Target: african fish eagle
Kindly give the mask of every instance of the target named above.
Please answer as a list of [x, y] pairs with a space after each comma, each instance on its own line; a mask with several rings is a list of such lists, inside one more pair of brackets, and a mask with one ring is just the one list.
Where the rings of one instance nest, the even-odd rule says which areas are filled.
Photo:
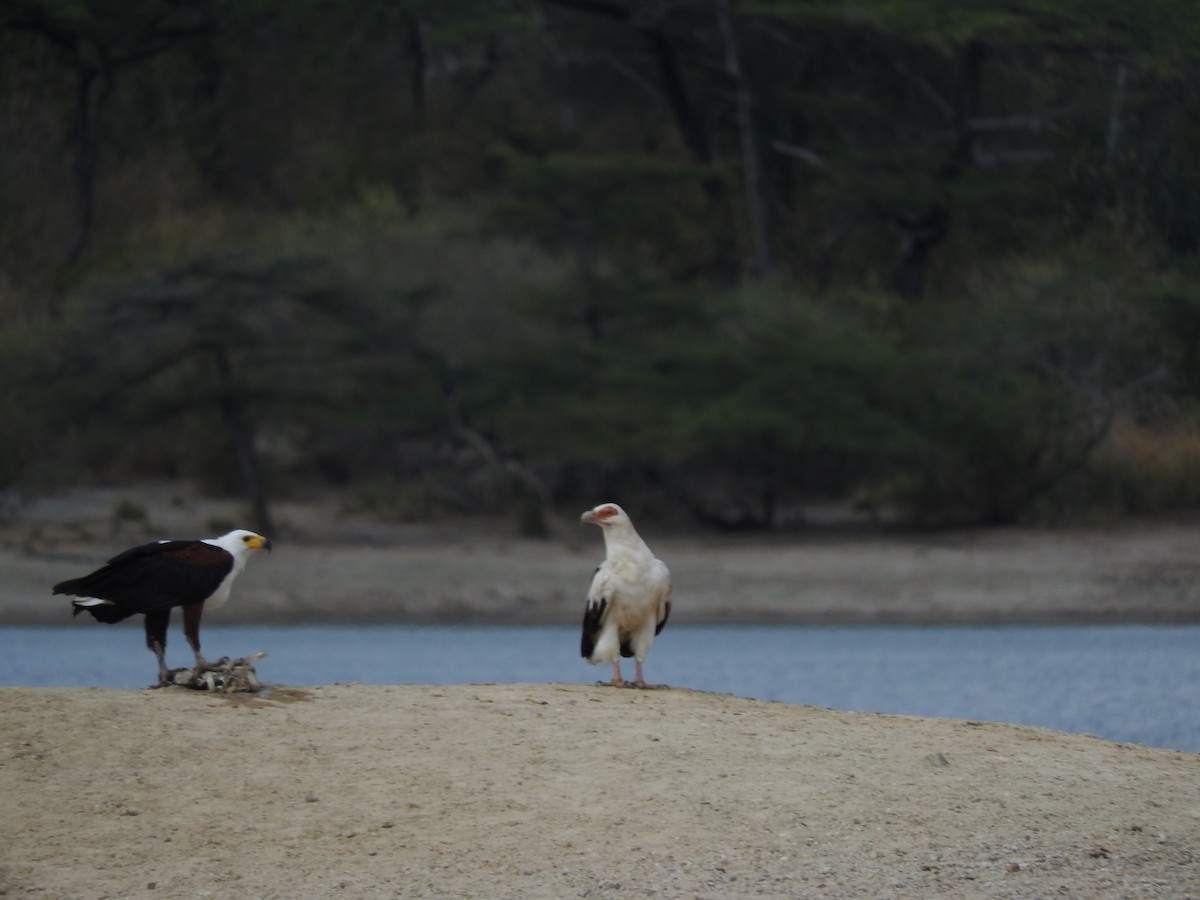
[[205, 606], [219, 607], [228, 600], [233, 582], [255, 550], [272, 548], [270, 541], [263, 536], [247, 530], [234, 530], [220, 537], [197, 540], [164, 540], [135, 547], [125, 551], [91, 574], [54, 585], [53, 593], [71, 596], [75, 616], [85, 610], [101, 623], [116, 623], [136, 614], [143, 614], [147, 646], [154, 652], [157, 660], [160, 686], [170, 682], [170, 673], [165, 662], [167, 631], [172, 608], [182, 606], [185, 635], [195, 655], [197, 668], [209, 667], [201, 653], [199, 633], [201, 617]]
[[595, 571], [588, 594], [583, 622], [581, 654], [590, 663], [612, 662], [613, 668], [612, 686], [623, 686], [619, 657], [634, 657], [636, 664], [635, 686], [644, 687], [643, 661], [656, 635], [661, 632], [667, 621], [671, 606], [672, 587], [670, 574], [665, 564], [655, 556], [637, 533], [629, 516], [616, 503], [604, 503], [582, 514], [580, 522], [599, 525], [605, 539], [606, 559]]

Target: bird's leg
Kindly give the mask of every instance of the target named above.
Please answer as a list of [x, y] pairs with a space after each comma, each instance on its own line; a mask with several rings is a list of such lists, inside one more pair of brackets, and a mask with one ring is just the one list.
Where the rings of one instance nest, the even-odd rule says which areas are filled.
[[611, 683], [613, 686], [622, 687], [625, 683], [621, 676], [619, 660], [613, 660], [613, 678]]
[[209, 670], [210, 666], [201, 653], [199, 630], [203, 607], [203, 603], [197, 603], [183, 607], [184, 625], [185, 636], [195, 656], [197, 671]]
[[647, 687], [643, 673], [643, 665], [641, 659], [635, 659], [636, 667], [635, 679], [634, 684], [638, 687], [643, 688]]
[[150, 643], [150, 649], [155, 653], [158, 667], [158, 686], [161, 687], [170, 684], [170, 671], [167, 667], [165, 661], [165, 649], [157, 640]]
[[164, 686], [170, 684], [170, 671], [165, 664], [165, 655], [166, 637], [170, 616], [170, 609], [148, 612], [144, 618], [144, 625], [147, 646], [155, 654], [158, 667], [158, 686]]
[[658, 689], [668, 687], [664, 684], [648, 684], [644, 679], [641, 660], [637, 660], [636, 675], [633, 684], [636, 687], [642, 689]]

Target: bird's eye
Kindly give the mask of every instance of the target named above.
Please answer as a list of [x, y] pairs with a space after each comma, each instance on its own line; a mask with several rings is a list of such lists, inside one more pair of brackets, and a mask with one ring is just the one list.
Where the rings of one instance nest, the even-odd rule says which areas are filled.
[[242, 537], [244, 543], [249, 543], [251, 539], [250, 536], [243, 536], [243, 539]]

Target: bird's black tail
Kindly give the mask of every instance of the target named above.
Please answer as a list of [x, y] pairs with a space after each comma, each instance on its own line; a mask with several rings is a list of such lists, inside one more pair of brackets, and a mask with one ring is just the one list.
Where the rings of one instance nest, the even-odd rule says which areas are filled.
[[74, 596], [87, 596], [87, 593], [82, 584], [83, 578], [66, 580], [55, 585], [52, 589], [52, 594], [57, 595], [62, 594]]
[[92, 615], [97, 621], [108, 624], [118, 623], [133, 615], [133, 612], [111, 604], [85, 605], [77, 601], [73, 601], [73, 617], [82, 612], [86, 612]]

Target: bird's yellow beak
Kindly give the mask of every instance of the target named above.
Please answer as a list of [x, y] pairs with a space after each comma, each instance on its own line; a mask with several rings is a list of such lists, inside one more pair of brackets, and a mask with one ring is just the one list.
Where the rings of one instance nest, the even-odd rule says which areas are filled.
[[266, 549], [269, 553], [273, 547], [270, 540], [260, 535], [255, 535], [248, 539], [246, 545], [252, 549]]

